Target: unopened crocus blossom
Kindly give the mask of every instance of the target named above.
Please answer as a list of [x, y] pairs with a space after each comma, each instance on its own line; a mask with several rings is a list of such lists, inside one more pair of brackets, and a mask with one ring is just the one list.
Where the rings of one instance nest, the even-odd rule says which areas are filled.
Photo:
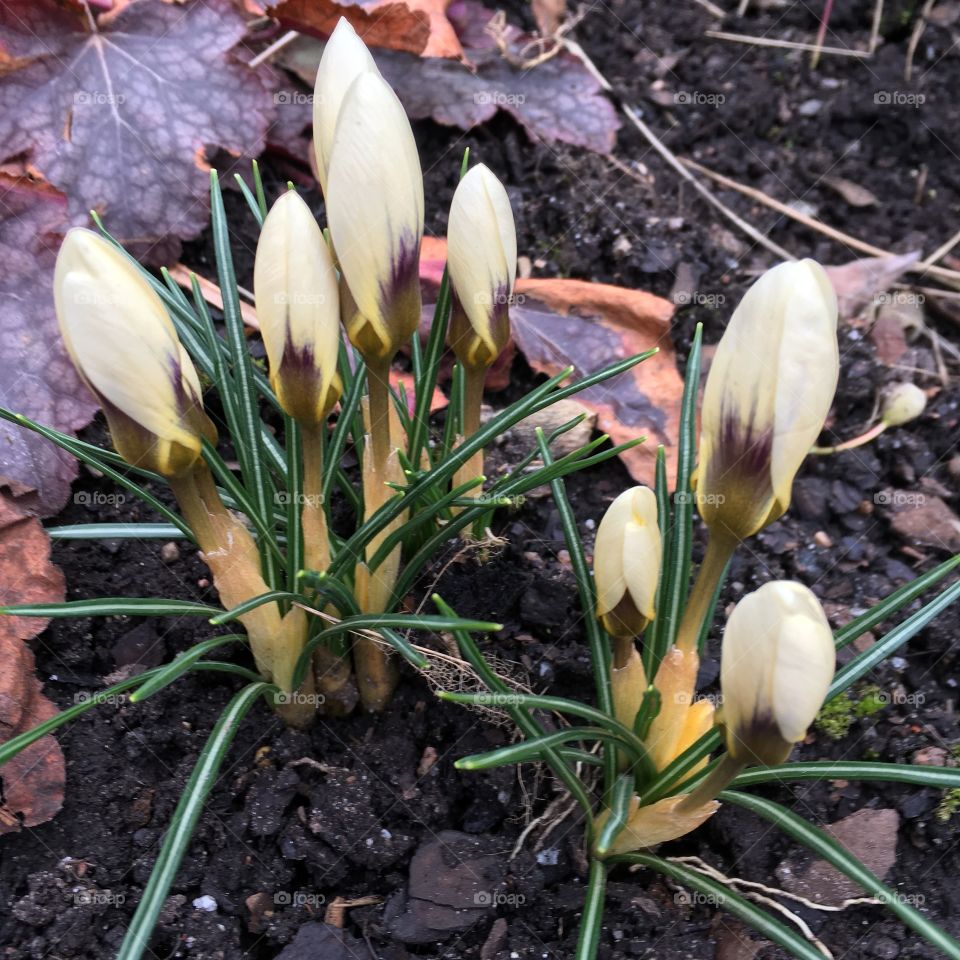
[[379, 71], [367, 47], [357, 35], [353, 27], [345, 18], [341, 17], [325, 46], [318, 66], [313, 97], [313, 141], [318, 178], [325, 197], [327, 190], [327, 177], [337, 120], [344, 97], [353, 81], [360, 73], [367, 72], [379, 75]]
[[215, 442], [216, 430], [203, 410], [199, 380], [195, 370], [158, 295], [131, 262], [113, 245], [91, 230], [75, 228], [68, 231], [57, 257], [54, 281], [55, 307], [63, 341], [78, 372], [99, 400], [107, 418], [115, 448], [127, 462], [173, 478], [187, 473], [200, 457], [202, 438]]
[[448, 266], [453, 295], [450, 344], [464, 368], [487, 367], [493, 363], [506, 346], [510, 335], [508, 309], [516, 277], [517, 247], [515, 224], [510, 202], [503, 185], [485, 165], [479, 164], [471, 169], [460, 182], [453, 197], [448, 220]]
[[807, 587], [795, 582], [773, 581], [743, 598], [736, 606], [727, 623], [721, 654], [722, 724], [729, 754], [740, 763], [780, 764], [787, 758], [794, 744], [802, 740], [824, 701], [835, 671], [835, 648], [831, 629], [819, 601]]
[[396, 94], [377, 73], [361, 72], [348, 87], [339, 111], [329, 164], [326, 198], [329, 229], [350, 300], [344, 303], [343, 318], [349, 337], [369, 365], [373, 362], [388, 363], [402, 344], [408, 341], [419, 323], [421, 304], [418, 268], [424, 220], [424, 201], [421, 168], [410, 124]]
[[782, 515], [789, 505], [794, 475], [822, 429], [835, 392], [839, 373], [836, 297], [827, 274], [820, 265], [810, 259], [778, 265], [762, 275], [744, 295], [718, 345], [705, 386], [696, 497], [700, 513], [713, 535], [742, 541]]
[[655, 617], [655, 602], [662, 556], [662, 548], [655, 495], [649, 487], [635, 486], [623, 492], [613, 501], [601, 520], [597, 533], [594, 555], [594, 568], [597, 596], [597, 615], [607, 632], [614, 637], [633, 637], [639, 635]]
[[881, 413], [881, 421], [885, 427], [893, 427], [902, 425], [915, 419], [921, 415], [926, 407], [927, 399], [926, 393], [914, 384], [909, 382], [902, 382], [893, 385], [885, 394]]
[[254, 288], [258, 320], [268, 358], [270, 382], [284, 411], [303, 426], [314, 427], [323, 422], [336, 402], [342, 389], [337, 369], [340, 324], [337, 276], [322, 232], [305, 201], [295, 191], [287, 191], [276, 201], [264, 222], [257, 248], [254, 272]]

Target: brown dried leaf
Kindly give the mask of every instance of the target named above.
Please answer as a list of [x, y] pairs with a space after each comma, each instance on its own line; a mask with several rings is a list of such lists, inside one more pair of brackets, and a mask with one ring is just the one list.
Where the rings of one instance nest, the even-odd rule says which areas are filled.
[[[519, 349], [534, 370], [552, 376], [570, 365], [575, 368], [574, 379], [579, 379], [623, 359], [656, 347], [660, 351], [626, 373], [581, 392], [575, 399], [597, 414], [597, 427], [618, 443], [646, 435], [647, 441], [624, 454], [622, 458], [632, 477], [642, 483], [653, 483], [656, 446], [665, 445], [669, 472], [674, 472], [682, 388], [669, 331], [674, 305], [652, 294], [609, 285], [569, 279], [517, 279], [511, 313], [512, 344], [506, 350]], [[439, 283], [446, 257], [446, 242], [441, 238], [423, 238], [419, 275], [428, 295]]]
[[877, 295], [887, 290], [914, 264], [919, 261], [920, 251], [916, 251], [906, 254], [858, 259], [839, 266], [827, 266], [826, 270], [837, 294], [840, 317], [844, 319], [852, 318], [867, 305], [875, 301]]
[[208, 212], [207, 146], [216, 146], [235, 154], [259, 156], [274, 109], [273, 95], [259, 74], [231, 57], [230, 51], [246, 35], [246, 19], [231, 0], [188, 0], [179, 4], [156, 2], [126, 3], [94, 16], [51, 0], [4, 0], [0, 14], [0, 159], [26, 154], [33, 167], [68, 196], [71, 223], [84, 223], [91, 207], [102, 213], [110, 230], [137, 254], [154, 262], [176, 259], [180, 238], [194, 237], [206, 226]]
[[842, 197], [849, 205], [860, 208], [875, 205], [878, 198], [870, 191], [861, 185], [847, 179], [836, 177], [823, 177], [822, 182]]
[[445, 15], [449, 0], [335, 0], [267, 0], [267, 7], [285, 26], [302, 32], [325, 36], [330, 34], [342, 16], [354, 26], [367, 45], [404, 51], [426, 57], [462, 57], [463, 50], [456, 33]]
[[[9, 498], [0, 496], [0, 604], [60, 602], [66, 597], [63, 575], [50, 561], [50, 540], [39, 522], [23, 513]], [[0, 835], [46, 822], [56, 815], [63, 803], [65, 780], [64, 758], [56, 740], [48, 735], [25, 749], [0, 769], [2, 800], [0, 804]], [[41, 685], [34, 673], [34, 656], [25, 641], [39, 634], [47, 625], [47, 620], [0, 616], [0, 743], [54, 716], [58, 710], [43, 695]]]
[[[500, 109], [514, 118], [534, 140], [571, 143], [604, 154], [613, 148], [619, 123], [617, 113], [596, 79], [579, 58], [565, 50], [534, 66], [530, 63], [543, 49], [538, 39], [506, 24], [501, 34], [508, 56], [504, 56], [487, 30], [495, 16], [478, 2], [462, 0], [449, 7], [448, 16], [462, 44], [465, 62], [435, 57], [418, 58], [398, 50], [373, 50], [378, 67], [396, 92], [411, 119], [431, 118], [439, 124], [470, 130], [494, 117]], [[284, 49], [277, 59], [312, 86], [323, 47], [311, 38], [302, 37]]]
[[669, 330], [674, 305], [651, 294], [598, 283], [566, 279], [529, 279], [516, 281], [518, 305], [510, 311], [514, 342], [535, 370], [552, 375], [572, 364], [577, 380], [625, 358], [658, 346], [660, 352], [622, 375], [592, 387], [577, 395], [577, 399], [598, 414], [598, 428], [609, 434], [616, 444], [646, 435], [646, 442], [626, 452], [622, 458], [634, 480], [652, 485], [657, 444], [666, 447], [668, 470], [672, 475], [675, 464], [682, 387]]
[[[53, 308], [52, 281], [55, 256], [66, 221], [66, 199], [47, 185], [0, 174], [0, 258], [5, 266], [0, 278], [0, 335], [4, 356], [0, 377], [0, 405], [64, 432], [74, 432], [88, 423], [98, 407], [78, 376], [62, 345]], [[8, 486], [23, 507], [46, 516], [56, 513], [65, 505], [77, 471], [75, 459], [36, 434], [0, 420], [0, 484]]]

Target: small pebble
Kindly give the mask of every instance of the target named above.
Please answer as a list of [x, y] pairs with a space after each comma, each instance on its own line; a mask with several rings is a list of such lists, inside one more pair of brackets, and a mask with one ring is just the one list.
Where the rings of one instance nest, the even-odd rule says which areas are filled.
[[166, 563], [173, 563], [179, 560], [180, 556], [180, 551], [177, 543], [172, 541], [163, 545], [161, 549], [161, 559]]
[[815, 533], [813, 539], [817, 546], [824, 548], [830, 548], [833, 544], [831, 537], [824, 531], [820, 530]]
[[193, 907], [198, 910], [205, 912], [213, 912], [217, 910], [217, 901], [211, 896], [205, 895], [193, 900]]

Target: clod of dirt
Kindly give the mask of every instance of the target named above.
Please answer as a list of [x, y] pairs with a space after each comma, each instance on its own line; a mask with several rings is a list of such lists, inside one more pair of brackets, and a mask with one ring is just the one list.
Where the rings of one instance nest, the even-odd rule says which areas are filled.
[[342, 856], [357, 864], [379, 871], [395, 863], [413, 846], [414, 838], [404, 834], [395, 834], [386, 828], [374, 811], [374, 796], [369, 777], [346, 770], [327, 774], [325, 782], [310, 788], [311, 807], [308, 823], [310, 830]]
[[[895, 809], [862, 809], [825, 828], [832, 837], [861, 861], [882, 880], [896, 862], [897, 833], [900, 817]], [[789, 858], [776, 872], [787, 890], [818, 903], [836, 906], [848, 899], [865, 895], [862, 888], [824, 860], [816, 859], [804, 867]]]
[[345, 931], [324, 923], [307, 923], [302, 925], [293, 941], [285, 947], [275, 960], [352, 960], [361, 955], [364, 948], [362, 942]]
[[165, 660], [165, 646], [152, 624], [145, 621], [122, 636], [111, 648], [111, 654], [117, 667], [138, 666], [145, 669], [157, 666]]
[[960, 550], [960, 518], [940, 497], [921, 494], [903, 494], [891, 493], [886, 502], [892, 503], [894, 512], [891, 522], [893, 530], [912, 544], [938, 548], [952, 553]]
[[433, 840], [421, 846], [412, 858], [407, 893], [398, 893], [386, 905], [384, 917], [391, 936], [406, 944], [423, 944], [445, 939], [472, 926], [505, 897], [502, 851], [495, 852], [491, 838], [474, 837], [454, 831], [443, 831]]

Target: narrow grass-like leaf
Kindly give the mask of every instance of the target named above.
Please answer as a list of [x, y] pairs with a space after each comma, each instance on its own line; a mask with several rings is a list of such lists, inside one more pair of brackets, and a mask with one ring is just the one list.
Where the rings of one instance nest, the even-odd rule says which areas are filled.
[[664, 648], [663, 641], [664, 632], [667, 625], [667, 618], [659, 615], [659, 611], [667, 611], [672, 581], [672, 568], [670, 560], [672, 543], [671, 531], [673, 514], [666, 468], [665, 447], [661, 444], [657, 449], [655, 465], [655, 485], [654, 489], [657, 505], [658, 525], [661, 537], [662, 552], [660, 577], [658, 582], [655, 609], [658, 613], [653, 622], [646, 630], [642, 647], [642, 659], [646, 677], [653, 678], [658, 651]]
[[709, 898], [720, 907], [754, 929], [763, 936], [782, 947], [801, 960], [824, 960], [824, 955], [798, 933], [756, 906], [732, 888], [717, 881], [683, 864], [645, 853], [634, 853], [611, 858], [610, 862], [634, 864], [645, 866], [693, 889]]
[[483, 706], [505, 706], [505, 701], [514, 706], [530, 709], [541, 709], [579, 717], [598, 726], [604, 726], [631, 746], [632, 753], [639, 768], [644, 769], [649, 776], [653, 776], [656, 772], [643, 744], [633, 731], [621, 723], [612, 716], [586, 704], [564, 698], [521, 694], [499, 694], [495, 693], [483, 694], [448, 692], [440, 692], [438, 698], [450, 702]]
[[715, 727], [701, 736], [697, 741], [671, 761], [652, 782], [647, 785], [642, 795], [642, 804], [648, 805], [671, 793], [677, 783], [689, 775], [695, 767], [713, 751], [721, 747], [723, 742], [720, 732]]
[[903, 585], [877, 604], [836, 632], [835, 642], [838, 649], [843, 648], [897, 612], [940, 581], [952, 571], [960, 569], [960, 554], [957, 554], [926, 573]]
[[155, 523], [89, 523], [44, 528], [51, 539], [66, 540], [111, 540], [134, 539], [140, 540], [157, 539], [167, 540], [184, 538], [184, 533], [180, 528], [171, 524]]
[[222, 646], [238, 641], [243, 642], [248, 639], [245, 634], [229, 634], [211, 638], [195, 645], [179, 654], [173, 661], [160, 667], [135, 690], [129, 698], [132, 703], [141, 702], [169, 685], [191, 669], [192, 665], [207, 653]]
[[211, 625], [218, 626], [235, 621], [247, 613], [259, 607], [272, 602], [304, 602], [305, 598], [300, 593], [283, 590], [273, 590], [249, 599], [237, 605], [228, 611], [219, 610], [210, 620]]
[[787, 763], [778, 766], [752, 768], [740, 774], [732, 783], [732, 787], [739, 788], [764, 783], [785, 783], [793, 781], [818, 780], [835, 780], [898, 782], [941, 789], [951, 789], [960, 787], [960, 769], [896, 763], [863, 761], [811, 761]]
[[20, 414], [15, 413], [4, 408], [0, 408], [0, 418], [28, 429], [49, 440], [75, 457], [111, 479], [147, 504], [193, 541], [193, 535], [185, 521], [140, 485], [120, 472], [103, 459], [91, 453], [91, 446], [75, 440], [68, 435], [42, 425]]
[[140, 960], [148, 946], [151, 935], [209, 794], [215, 784], [220, 768], [241, 721], [262, 695], [277, 688], [270, 683], [252, 683], [235, 695], [221, 715], [205, 745], [185, 787], [164, 837], [158, 857], [117, 956], [117, 960]]
[[631, 803], [634, 797], [634, 777], [628, 774], [624, 774], [617, 779], [611, 792], [609, 810], [609, 815], [599, 833], [594, 846], [594, 855], [599, 858], [604, 858], [621, 832], [626, 826], [629, 819]]
[[0, 614], [20, 616], [58, 618], [96, 616], [209, 616], [218, 612], [220, 608], [197, 602], [151, 598], [137, 598], [116, 597], [62, 602], [0, 606]]
[[330, 573], [337, 575], [357, 562], [367, 544], [394, 519], [412, 507], [431, 490], [448, 481], [460, 466], [467, 462], [474, 453], [484, 448], [491, 440], [522, 419], [591, 386], [624, 372], [653, 355], [656, 351], [652, 350], [622, 361], [566, 387], [558, 388], [560, 383], [573, 372], [568, 368], [534, 389], [522, 400], [512, 405], [482, 426], [472, 437], [468, 438], [440, 463], [411, 485], [403, 495], [394, 498], [358, 529], [346, 542], [331, 566]]
[[[117, 697], [154, 676], [166, 667], [157, 667], [95, 692], [83, 695], [83, 699], [40, 724], [0, 744], [0, 767], [34, 742], [68, 724], [90, 710], [102, 705], [113, 703]], [[256, 675], [235, 665], [209, 661], [191, 664], [190, 672], [218, 672], [229, 673], [243, 676], [247, 679], [260, 680]]]
[[462, 758], [454, 764], [458, 769], [475, 771], [484, 770], [526, 762], [542, 760], [544, 751], [572, 742], [597, 741], [622, 747], [629, 753], [629, 746], [609, 729], [600, 727], [575, 727], [554, 732], [541, 737], [530, 739], [491, 751]]
[[578, 938], [574, 960], [595, 960], [598, 953], [603, 922], [607, 875], [607, 867], [603, 862], [591, 858], [584, 907], [580, 920]]
[[737, 805], [764, 818], [805, 846], [862, 887], [868, 895], [878, 899], [905, 924], [953, 960], [960, 960], [960, 943], [920, 913], [893, 889], [887, 886], [863, 864], [825, 831], [813, 825], [786, 808], [771, 801], [733, 790], [720, 792], [718, 799]]
[[[211, 169], [211, 222], [218, 277], [222, 295], [224, 319], [235, 387], [238, 417], [237, 432], [231, 437], [236, 446], [244, 483], [260, 516], [269, 524], [272, 514], [274, 491], [263, 461], [261, 432], [263, 428], [258, 412], [258, 394], [254, 379], [252, 358], [247, 347], [235, 276], [227, 222], [217, 172]], [[279, 583], [279, 565], [266, 544], [260, 544], [264, 580], [273, 588]]]
[[[359, 410], [363, 391], [363, 378], [354, 375], [341, 401], [340, 412], [332, 433], [324, 464], [323, 496], [325, 505], [330, 504], [333, 486], [354, 421]], [[350, 367], [348, 362], [340, 364], [341, 376], [344, 366]], [[342, 355], [347, 356], [344, 349]]]
[[[480, 680], [491, 692], [509, 696], [514, 693], [506, 684], [489, 666], [469, 632], [465, 630], [453, 629], [453, 634], [461, 654], [473, 668]], [[544, 760], [578, 803], [587, 821], [587, 835], [590, 842], [593, 831], [593, 820], [592, 803], [582, 782], [563, 759], [556, 748], [544, 751]], [[506, 703], [504, 708], [521, 732], [528, 738], [541, 737], [545, 735], [544, 729], [530, 712]], [[454, 610], [435, 593], [433, 600], [443, 615], [456, 617]]]
[[[559, 478], [551, 481], [551, 491], [559, 516], [577, 585], [584, 626], [590, 650], [597, 706], [600, 712], [609, 719], [614, 716], [614, 708], [610, 676], [612, 656], [610, 642], [596, 615], [597, 605], [595, 583], [585, 555], [576, 520], [567, 497], [563, 480]], [[617, 778], [617, 753], [609, 743], [604, 743], [604, 795], [609, 801], [610, 793]], [[548, 468], [553, 465], [553, 459], [542, 429], [537, 427], [536, 438], [544, 466]], [[649, 765], [649, 759], [643, 750], [643, 757]]]
[[652, 677], [669, 647], [674, 644], [688, 595], [690, 583], [694, 501], [691, 483], [697, 455], [696, 430], [696, 410], [700, 378], [702, 324], [697, 324], [687, 362], [681, 408], [676, 479], [670, 536], [669, 560], [670, 564], [668, 589], [665, 608], [659, 609], [657, 619], [663, 619], [663, 625], [658, 635], [659, 648], [654, 652]]
[[881, 639], [837, 671], [828, 693], [827, 700], [831, 699], [849, 687], [887, 657], [891, 655], [960, 597], [960, 581], [957, 581], [898, 626], [893, 628]]

